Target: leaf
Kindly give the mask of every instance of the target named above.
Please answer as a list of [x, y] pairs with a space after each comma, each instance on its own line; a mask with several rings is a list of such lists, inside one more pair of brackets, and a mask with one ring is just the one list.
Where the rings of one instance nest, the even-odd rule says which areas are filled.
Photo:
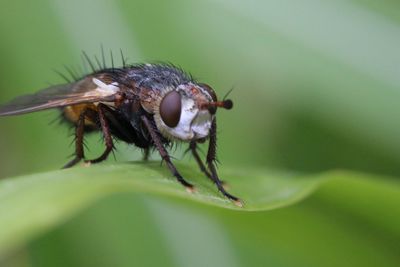
[[[398, 266], [400, 255], [398, 251], [400, 243], [400, 215], [398, 205], [400, 201], [400, 182], [396, 179], [373, 175], [346, 171], [332, 171], [310, 176], [326, 180], [308, 197], [295, 205], [271, 211], [244, 212], [200, 204], [193, 201], [166, 196], [160, 197], [145, 193], [136, 193], [117, 194], [103, 199], [62, 225], [29, 243], [28, 252], [34, 266], [161, 266], [260, 266], [372, 266]], [[204, 179], [196, 176], [196, 183]], [[275, 174], [278, 180], [282, 175]], [[231, 184], [232, 190], [237, 184]], [[153, 257], [155, 250], [158, 257]]]
[[305, 178], [297, 177], [293, 174], [272, 173], [261, 170], [251, 170], [229, 169], [224, 166], [220, 168], [220, 176], [227, 179], [230, 192], [241, 197], [245, 203], [244, 208], [239, 208], [220, 194], [212, 183], [192, 165], [177, 165], [186, 179], [196, 185], [196, 192], [192, 194], [188, 193], [170, 174], [166, 167], [154, 162], [143, 163], [129, 163], [92, 166], [88, 168], [74, 168], [5, 179], [0, 182], [0, 256], [3, 252], [25, 243], [36, 236], [67, 220], [74, 215], [97, 200], [111, 194], [125, 192], [143, 192], [180, 198], [184, 201], [195, 201], [229, 209], [236, 209], [244, 211], [267, 210], [289, 205], [305, 197], [317, 187], [324, 179], [319, 177]]
[[[242, 198], [246, 205], [240, 209], [220, 194], [215, 187], [195, 166], [183, 164], [177, 166], [187, 180], [196, 185], [197, 192], [190, 194], [172, 177], [167, 168], [156, 162], [138, 162], [98, 165], [87, 168], [79, 167], [6, 179], [0, 182], [0, 256], [19, 248], [40, 235], [67, 221], [75, 215], [100, 199], [112, 194], [123, 193], [160, 195], [169, 198], [173, 197], [178, 201], [194, 201], [211, 206], [242, 211], [262, 211], [275, 209], [296, 203], [318, 189], [316, 196], [322, 204], [329, 199], [335, 201], [334, 207], [341, 203], [351, 214], [360, 216], [378, 224], [394, 233], [400, 232], [395, 219], [391, 225], [387, 223], [385, 214], [373, 216], [382, 210], [379, 203], [395, 211], [399, 201], [399, 187], [397, 181], [378, 180], [375, 176], [341, 171], [337, 171], [305, 176], [293, 173], [273, 172], [263, 169], [238, 169], [225, 166], [220, 168], [220, 176], [226, 180], [229, 187], [229, 192]], [[380, 194], [386, 198], [377, 202], [373, 197]], [[367, 205], [359, 205], [355, 203], [370, 203]]]

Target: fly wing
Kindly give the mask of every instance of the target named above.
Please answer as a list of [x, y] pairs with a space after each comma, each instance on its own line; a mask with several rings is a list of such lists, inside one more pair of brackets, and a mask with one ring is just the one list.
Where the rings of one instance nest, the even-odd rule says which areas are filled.
[[26, 95], [18, 97], [9, 102], [4, 105], [0, 106], [0, 116], [7, 116], [23, 114], [42, 110], [82, 103], [105, 102], [110, 102], [119, 90], [117, 83], [106, 84], [99, 79], [92, 77], [87, 77], [79, 81], [73, 83], [61, 85], [56, 85], [42, 90], [34, 94]]

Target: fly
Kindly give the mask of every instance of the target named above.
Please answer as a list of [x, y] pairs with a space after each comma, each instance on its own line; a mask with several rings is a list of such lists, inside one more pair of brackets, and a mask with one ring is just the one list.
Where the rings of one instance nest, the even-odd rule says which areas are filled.
[[[185, 142], [189, 144], [189, 148], [200, 169], [208, 178], [214, 182], [220, 192], [237, 205], [242, 206], [241, 200], [226, 191], [217, 173], [215, 165], [216, 157], [217, 131], [216, 112], [218, 108], [231, 109], [233, 105], [232, 101], [228, 99], [219, 101], [213, 89], [208, 85], [197, 81], [181, 69], [170, 64], [146, 64], [124, 65], [120, 68], [102, 68], [95, 70], [90, 60], [86, 57], [92, 68], [93, 72], [66, 84], [52, 86], [30, 95], [21, 96], [0, 107], [0, 116], [8, 116], [17, 115], [55, 108], [60, 109], [64, 120], [72, 124], [75, 128], [75, 157], [63, 167], [70, 168], [81, 161], [92, 164], [106, 160], [114, 148], [113, 137], [143, 149], [146, 160], [150, 149], [155, 147], [173, 175], [191, 193], [194, 189], [192, 184], [186, 181], [173, 164], [166, 147], [173, 142]], [[83, 140], [85, 133], [95, 130], [102, 132], [105, 143], [105, 151], [97, 158], [89, 160], [85, 159]], [[209, 144], [205, 164], [197, 152], [197, 145], [208, 140]]]

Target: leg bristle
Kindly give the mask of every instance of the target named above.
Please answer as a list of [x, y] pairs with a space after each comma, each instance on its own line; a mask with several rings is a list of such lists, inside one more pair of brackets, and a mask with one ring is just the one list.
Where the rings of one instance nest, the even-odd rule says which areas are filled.
[[93, 63], [85, 51], [82, 51], [82, 54], [84, 58], [89, 65], [92, 71], [92, 72], [96, 72], [96, 68], [95, 68]]

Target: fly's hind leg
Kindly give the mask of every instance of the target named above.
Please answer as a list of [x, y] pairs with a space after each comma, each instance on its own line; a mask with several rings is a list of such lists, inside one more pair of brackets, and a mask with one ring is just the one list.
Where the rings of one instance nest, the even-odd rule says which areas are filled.
[[112, 136], [110, 130], [109, 124], [105, 115], [106, 110], [103, 104], [100, 103], [98, 106], [98, 117], [103, 135], [105, 143], [106, 148], [102, 155], [99, 157], [95, 159], [89, 160], [85, 160], [85, 164], [86, 163], [92, 164], [101, 162], [107, 159], [110, 153], [113, 151], [114, 147]]
[[83, 146], [84, 138], [85, 118], [88, 109], [84, 109], [86, 110], [83, 110], [79, 117], [76, 125], [75, 134], [75, 158], [73, 159], [65, 165], [64, 164], [63, 169], [72, 167], [73, 166], [80, 162], [84, 157], [84, 150]]

